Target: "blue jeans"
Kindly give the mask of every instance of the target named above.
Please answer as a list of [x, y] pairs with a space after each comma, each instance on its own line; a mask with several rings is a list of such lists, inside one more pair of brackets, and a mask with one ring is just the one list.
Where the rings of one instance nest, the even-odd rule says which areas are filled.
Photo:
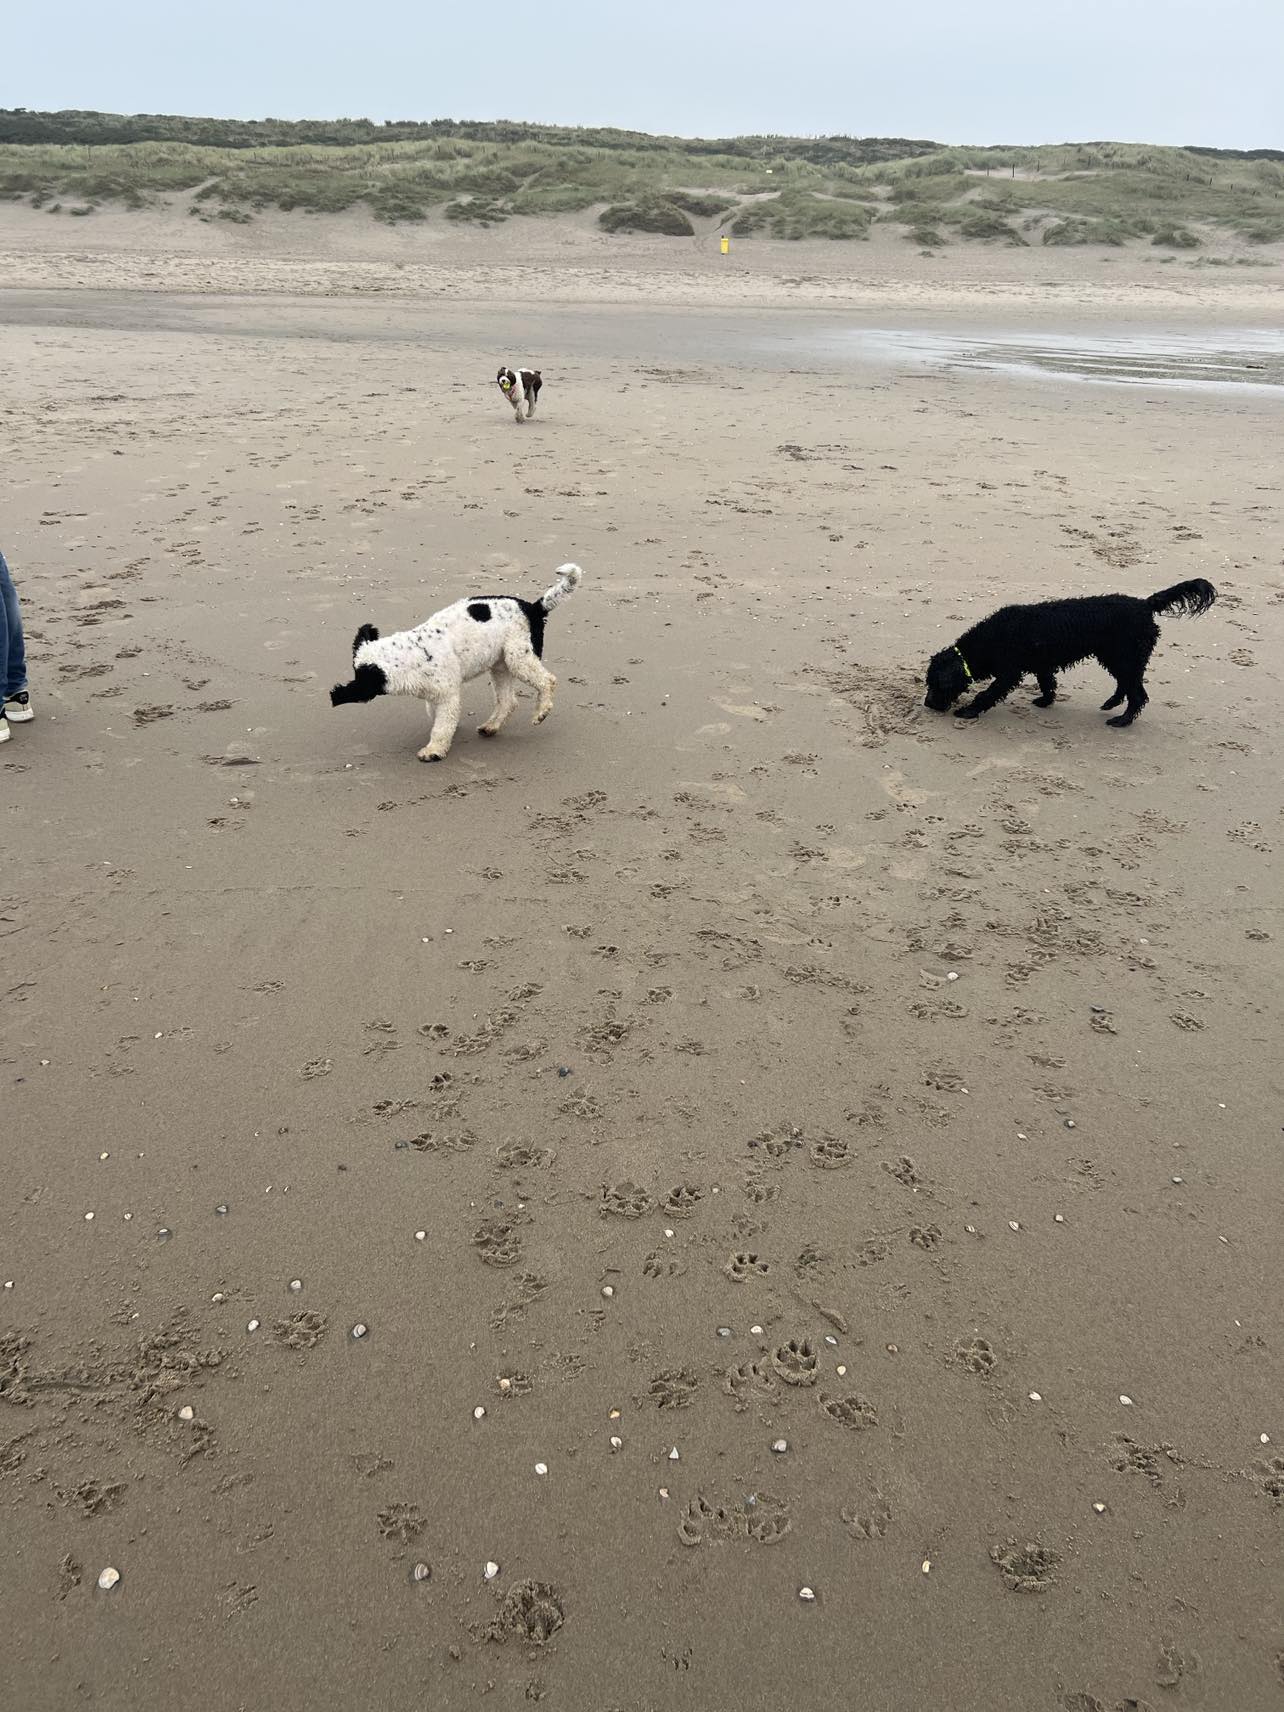
[[27, 687], [27, 672], [23, 632], [17, 594], [4, 555], [0, 551], [0, 690], [7, 699]]

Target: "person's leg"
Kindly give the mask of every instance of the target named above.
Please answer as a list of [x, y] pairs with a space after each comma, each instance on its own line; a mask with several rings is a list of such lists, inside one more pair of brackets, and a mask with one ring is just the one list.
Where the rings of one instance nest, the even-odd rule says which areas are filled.
[[0, 691], [6, 699], [26, 690], [27, 674], [24, 640], [17, 594], [3, 552], [0, 550]]

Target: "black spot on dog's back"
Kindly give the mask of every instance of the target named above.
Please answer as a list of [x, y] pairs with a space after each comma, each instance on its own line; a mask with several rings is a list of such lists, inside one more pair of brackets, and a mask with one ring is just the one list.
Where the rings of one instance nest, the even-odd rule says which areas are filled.
[[489, 608], [500, 601], [513, 600], [526, 619], [530, 633], [532, 649], [537, 657], [542, 657], [545, 632], [548, 613], [539, 601], [531, 601], [518, 596], [491, 596], [488, 601], [474, 601], [469, 603], [467, 610], [472, 617], [484, 622], [483, 612], [487, 618], [491, 616]]

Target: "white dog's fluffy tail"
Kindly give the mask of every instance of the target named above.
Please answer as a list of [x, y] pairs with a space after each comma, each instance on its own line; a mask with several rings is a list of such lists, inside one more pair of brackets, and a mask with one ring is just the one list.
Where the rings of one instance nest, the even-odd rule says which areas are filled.
[[559, 567], [555, 583], [541, 597], [539, 603], [547, 613], [573, 593], [583, 578], [582, 569], [577, 565], [568, 563]]

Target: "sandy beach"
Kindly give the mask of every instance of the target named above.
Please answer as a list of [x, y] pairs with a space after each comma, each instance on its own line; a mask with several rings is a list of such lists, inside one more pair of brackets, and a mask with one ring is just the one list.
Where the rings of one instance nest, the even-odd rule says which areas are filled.
[[[37, 718], [0, 751], [0, 1061], [6, 1194], [0, 1220], [0, 1596], [15, 1709], [555, 1708], [557, 1712], [1098, 1712], [1189, 1707], [1264, 1712], [1284, 1697], [1284, 1408], [1279, 931], [1284, 630], [1279, 389], [1086, 383], [832, 350], [851, 329], [1132, 333], [1284, 327], [1280, 271], [977, 249], [920, 259], [908, 245], [740, 244], [728, 260], [680, 241], [599, 239], [558, 224], [455, 235], [281, 217], [244, 233], [124, 213], [69, 224], [0, 208], [1, 542], [22, 595]], [[922, 709], [926, 659], [1002, 601], [1165, 586], [1202, 575], [1221, 595], [1205, 618], [1166, 620], [1137, 726], [1105, 727], [1106, 678], [1085, 666], [1043, 712], [1029, 687], [969, 726]], [[330, 709], [359, 623], [402, 629], [463, 594], [539, 593], [566, 559], [586, 578], [548, 625], [557, 710], [533, 731], [528, 697], [498, 743], [478, 741], [490, 693], [478, 682], [446, 764], [418, 764], [427, 721], [413, 701]], [[540, 415], [518, 430], [492, 381], [501, 358], [543, 368]]]

